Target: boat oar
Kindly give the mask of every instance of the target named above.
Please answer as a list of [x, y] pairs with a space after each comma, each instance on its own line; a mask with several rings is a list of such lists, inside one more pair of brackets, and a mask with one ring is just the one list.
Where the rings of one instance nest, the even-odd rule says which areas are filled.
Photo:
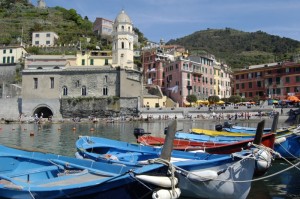
[[253, 143], [259, 145], [261, 144], [262, 137], [264, 128], [265, 120], [263, 120], [259, 122], [257, 126], [255, 137]]
[[173, 149], [173, 144], [175, 136], [177, 124], [177, 120], [173, 120], [168, 126], [167, 129], [167, 133], [165, 139], [165, 140], [160, 157], [160, 158], [165, 160], [170, 161], [171, 153]]

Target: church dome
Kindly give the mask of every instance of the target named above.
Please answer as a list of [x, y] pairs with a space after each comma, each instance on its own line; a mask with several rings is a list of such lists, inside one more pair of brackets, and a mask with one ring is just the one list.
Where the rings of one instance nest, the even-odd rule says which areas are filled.
[[129, 17], [125, 12], [123, 9], [116, 18], [115, 21], [115, 23], [132, 23], [130, 18]]

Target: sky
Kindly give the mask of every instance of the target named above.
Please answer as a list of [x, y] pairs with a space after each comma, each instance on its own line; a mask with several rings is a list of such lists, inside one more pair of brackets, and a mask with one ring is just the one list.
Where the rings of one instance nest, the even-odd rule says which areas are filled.
[[[134, 27], [137, 27], [149, 41], [158, 42], [162, 39], [166, 42], [172, 39], [180, 38], [191, 34], [195, 32], [208, 29], [220, 29], [231, 28], [246, 32], [251, 32], [262, 31], [272, 35], [289, 38], [300, 41], [300, 0], [45, 0], [47, 7], [52, 7], [59, 6], [68, 9], [74, 9], [83, 17], [87, 16], [91, 22], [95, 21], [96, 17], [102, 17], [113, 21], [123, 8], [133, 22]], [[31, 0], [34, 5], [36, 0]]]

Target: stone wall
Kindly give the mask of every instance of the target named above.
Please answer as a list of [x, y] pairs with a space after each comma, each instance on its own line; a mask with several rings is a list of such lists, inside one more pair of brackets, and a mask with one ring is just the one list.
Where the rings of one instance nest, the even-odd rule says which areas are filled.
[[128, 115], [132, 116], [137, 115], [137, 105], [138, 101], [137, 98], [120, 99], [117, 97], [100, 98], [88, 97], [81, 97], [77, 98], [63, 98], [60, 100], [61, 104], [60, 111], [63, 118], [72, 118], [74, 117], [87, 118], [90, 116], [94, 116], [98, 118], [113, 117], [123, 116]]

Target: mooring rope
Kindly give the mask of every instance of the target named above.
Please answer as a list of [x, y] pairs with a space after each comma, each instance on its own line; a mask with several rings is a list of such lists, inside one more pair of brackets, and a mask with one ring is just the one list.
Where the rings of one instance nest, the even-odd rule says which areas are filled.
[[167, 166], [168, 166], [169, 169], [168, 169], [171, 174], [171, 181], [172, 195], [175, 196], [176, 196], [175, 185], [175, 172], [176, 170], [174, 165], [170, 162], [161, 158], [156, 158], [158, 159], [149, 160], [150, 163], [158, 163], [163, 164]]

